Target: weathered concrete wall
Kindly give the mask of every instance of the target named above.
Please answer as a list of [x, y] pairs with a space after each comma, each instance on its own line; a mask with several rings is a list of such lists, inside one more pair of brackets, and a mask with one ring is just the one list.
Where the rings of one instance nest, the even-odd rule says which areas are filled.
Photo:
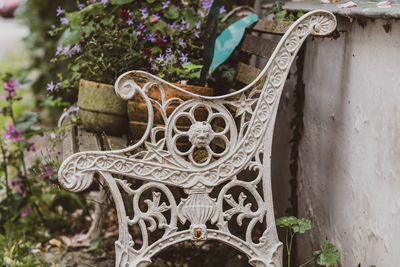
[[359, 262], [362, 267], [374, 264], [379, 267], [398, 266], [400, 261], [400, 63], [400, 22], [392, 22], [390, 31], [386, 32], [383, 26], [389, 21], [377, 20], [368, 20], [364, 28], [356, 21], [351, 22], [347, 19], [340, 19], [339, 30], [345, 30], [337, 40], [327, 39], [308, 40], [306, 58], [304, 68], [305, 96], [304, 117], [304, 135], [299, 147], [298, 198], [299, 216], [312, 219], [313, 230], [308, 234], [298, 238], [298, 262], [308, 259], [314, 249], [318, 248], [320, 241], [328, 240], [335, 244], [342, 253], [341, 267], [356, 267]]

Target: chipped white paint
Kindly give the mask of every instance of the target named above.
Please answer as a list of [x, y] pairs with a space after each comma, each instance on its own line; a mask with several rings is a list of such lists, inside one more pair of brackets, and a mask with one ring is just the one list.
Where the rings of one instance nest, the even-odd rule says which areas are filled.
[[[342, 254], [340, 267], [356, 267], [360, 262], [362, 267], [375, 266], [399, 266], [400, 258], [400, 147], [399, 143], [400, 123], [400, 52], [400, 21], [376, 20], [365, 20], [366, 25], [362, 27], [356, 21], [350, 22], [346, 17], [339, 21], [338, 29], [343, 30], [338, 39], [318, 39], [308, 41], [304, 68], [304, 78], [306, 97], [304, 109], [304, 135], [299, 147], [300, 156], [298, 178], [299, 216], [312, 219], [313, 229], [307, 234], [298, 239], [299, 263], [307, 260], [312, 251], [318, 248], [320, 242], [327, 239], [336, 245]], [[392, 27], [390, 32], [386, 33], [383, 27], [386, 23], [391, 23]]]
[[[88, 188], [92, 182], [93, 173], [99, 173], [104, 179], [110, 190], [116, 206], [119, 225], [119, 238], [116, 242], [116, 266], [145, 266], [151, 262], [151, 257], [163, 249], [173, 244], [187, 240], [198, 242], [214, 239], [226, 243], [247, 255], [252, 266], [281, 267], [282, 243], [278, 240], [274, 219], [270, 182], [270, 159], [273, 127], [281, 92], [291, 64], [299, 48], [309, 34], [326, 35], [336, 28], [336, 19], [330, 12], [316, 11], [307, 14], [291, 26], [278, 45], [267, 65], [254, 82], [234, 93], [218, 97], [207, 97], [189, 93], [150, 74], [140, 71], [131, 71], [120, 76], [115, 85], [116, 93], [127, 100], [137, 94], [141, 96], [148, 109], [148, 126], [142, 139], [132, 146], [122, 150], [83, 152], [72, 155], [63, 162], [59, 171], [59, 182], [65, 189], [76, 192]], [[248, 222], [245, 226], [245, 238], [241, 239], [231, 233], [228, 225], [233, 215], [237, 215], [236, 223], [242, 226], [244, 218]], [[166, 99], [164, 89], [166, 85], [193, 97], [188, 102], [176, 98]], [[138, 249], [134, 248], [135, 242], [127, 229], [136, 224], [140, 229], [142, 236], [142, 246]], [[133, 218], [127, 216], [121, 193], [129, 194], [133, 200]], [[188, 196], [177, 203], [171, 191], [167, 185], [182, 188]], [[256, 223], [266, 223], [263, 235], [255, 241], [252, 234]], [[162, 98], [161, 103], [145, 94], [151, 86], [160, 90]], [[153, 126], [154, 106], [165, 120], [165, 126]], [[256, 172], [256, 177], [247, 181], [241, 179], [236, 175], [247, 169]], [[147, 207], [146, 211], [142, 211], [139, 200], [148, 189], [153, 191], [151, 198], [145, 200]], [[149, 235], [157, 229], [163, 230], [163, 235], [158, 241], [150, 243]], [[191, 147], [186, 150], [179, 147], [179, 137], [188, 136]], [[187, 132], [177, 124], [180, 117], [185, 117], [191, 123]], [[134, 190], [128, 180], [133, 178], [147, 181], [141, 186]], [[237, 200], [228, 192], [234, 187], [243, 189]], [[211, 198], [209, 194], [218, 185], [222, 186], [216, 199]], [[181, 103], [171, 114], [167, 114], [167, 108], [173, 102]], [[201, 110], [206, 111], [207, 117], [198, 121], [195, 114]], [[244, 192], [251, 195], [257, 205], [252, 208], [250, 203], [246, 203], [247, 196]], [[188, 229], [178, 230], [178, 220], [183, 224], [188, 221], [190, 225]], [[224, 126], [214, 129], [212, 121], [223, 121]], [[202, 149], [202, 156], [200, 160], [195, 154], [196, 149]], [[217, 229], [209, 229], [205, 223], [211, 223]], [[148, 80], [143, 86], [138, 86], [139, 81]], [[212, 145], [217, 140], [224, 145]], [[161, 196], [164, 196], [168, 203], [161, 201]], [[234, 110], [236, 121], [229, 109]], [[165, 216], [165, 211], [170, 214], [169, 219]], [[164, 133], [160, 138], [159, 131]], [[257, 187], [262, 188], [261, 194]]]

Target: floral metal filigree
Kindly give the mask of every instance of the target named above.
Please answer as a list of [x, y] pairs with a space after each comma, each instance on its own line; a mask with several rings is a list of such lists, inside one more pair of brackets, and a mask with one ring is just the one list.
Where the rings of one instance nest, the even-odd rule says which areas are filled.
[[[210, 97], [197, 95], [183, 90], [148, 73], [140, 71], [131, 71], [120, 76], [115, 85], [117, 94], [127, 100], [139, 94], [148, 108], [148, 124], [143, 137], [136, 143], [124, 149], [113, 151], [81, 152], [72, 155], [63, 162], [59, 171], [59, 183], [69, 191], [82, 191], [90, 186], [94, 173], [99, 173], [104, 179], [112, 194], [116, 206], [119, 225], [119, 238], [115, 244], [116, 266], [145, 266], [151, 262], [151, 257], [168, 246], [188, 240], [199, 242], [212, 239], [224, 242], [249, 256], [249, 263], [255, 266], [281, 267], [282, 245], [277, 236], [274, 219], [269, 170], [274, 122], [282, 90], [291, 65], [301, 45], [309, 34], [324, 35], [331, 33], [336, 28], [336, 19], [331, 13], [324, 11], [313, 11], [304, 15], [290, 27], [279, 43], [267, 64], [255, 81], [237, 92], [224, 96]], [[137, 225], [142, 235], [142, 246], [137, 250], [128, 228]], [[127, 216], [122, 191], [133, 198], [134, 217]], [[186, 101], [176, 98], [167, 99], [164, 87], [168, 87], [188, 96]], [[245, 235], [243, 239], [233, 234], [230, 229], [236, 215], [236, 224], [245, 228]], [[253, 240], [253, 232], [257, 223], [263, 223], [267, 226], [258, 240]], [[151, 198], [145, 200], [148, 209], [142, 210], [138, 202], [147, 190], [152, 190]], [[153, 86], [160, 90], [161, 102], [148, 96], [148, 89]], [[257, 174], [254, 179], [242, 180], [238, 178], [243, 170], [250, 170]], [[166, 126], [154, 126], [154, 108], [161, 114]], [[170, 187], [184, 189], [186, 196], [176, 200]], [[162, 237], [150, 244], [149, 234], [156, 230], [163, 231]], [[145, 181], [139, 188], [133, 189], [126, 179], [137, 179]], [[190, 143], [187, 148], [178, 141], [184, 136]], [[220, 188], [215, 200], [208, 195], [216, 188]], [[178, 103], [171, 115], [166, 111], [172, 103]], [[234, 188], [244, 189], [236, 197], [230, 192]], [[195, 154], [201, 149], [205, 156], [199, 161]], [[186, 117], [186, 123], [180, 123], [181, 117]], [[190, 222], [190, 227], [183, 227], [184, 222]], [[178, 227], [178, 219], [182, 224], [182, 228]], [[214, 225], [213, 229], [208, 228], [209, 223]], [[247, 201], [251, 198], [254, 204]], [[230, 110], [235, 111], [233, 117]]]

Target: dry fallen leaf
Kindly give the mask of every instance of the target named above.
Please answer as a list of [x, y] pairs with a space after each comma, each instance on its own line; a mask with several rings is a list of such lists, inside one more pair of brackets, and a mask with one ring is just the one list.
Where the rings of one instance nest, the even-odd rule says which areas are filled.
[[49, 244], [57, 247], [62, 247], [62, 242], [59, 240], [55, 239], [51, 239], [49, 242]]

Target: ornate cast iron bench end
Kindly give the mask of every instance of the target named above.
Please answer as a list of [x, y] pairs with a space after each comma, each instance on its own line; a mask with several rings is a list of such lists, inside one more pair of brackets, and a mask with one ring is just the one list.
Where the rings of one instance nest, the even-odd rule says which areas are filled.
[[[62, 163], [59, 172], [59, 182], [65, 189], [76, 192], [81, 191], [89, 187], [96, 172], [104, 179], [113, 197], [117, 212], [119, 228], [119, 237], [116, 243], [116, 266], [145, 266], [151, 262], [151, 257], [160, 251], [174, 244], [189, 240], [200, 244], [207, 240], [217, 240], [234, 247], [248, 256], [252, 266], [282, 266], [282, 243], [278, 240], [275, 223], [270, 180], [270, 160], [274, 122], [282, 89], [291, 65], [301, 45], [309, 34], [320, 35], [330, 34], [336, 27], [336, 18], [328, 11], [312, 11], [303, 16], [290, 27], [279, 43], [266, 66], [252, 83], [238, 91], [222, 97], [206, 97], [189, 93], [146, 72], [134, 71], [122, 74], [115, 84], [117, 94], [126, 99], [140, 96], [146, 104], [148, 111], [148, 124], [142, 139], [132, 146], [121, 150], [84, 152], [73, 154]], [[165, 97], [165, 86], [188, 95], [189, 100]], [[138, 248], [128, 230], [134, 226], [141, 230], [142, 243]], [[132, 197], [134, 217], [127, 215], [122, 194]], [[161, 92], [161, 100], [151, 98], [147, 94], [152, 87]], [[254, 241], [253, 230], [257, 224], [263, 224], [263, 230], [258, 239]], [[165, 126], [154, 125], [154, 117], [157, 112], [164, 119]], [[185, 197], [176, 198], [170, 188], [179, 188], [185, 192]], [[230, 224], [236, 224], [244, 229], [240, 236], [231, 231]], [[154, 230], [163, 230], [162, 237], [151, 241], [150, 235]], [[180, 138], [186, 138], [191, 146], [182, 150], [179, 146]], [[142, 185], [134, 188], [129, 182], [131, 178], [144, 181]], [[189, 124], [186, 128], [179, 127], [178, 122], [183, 116]], [[196, 159], [195, 151], [203, 150], [204, 156], [200, 161]], [[213, 142], [217, 139], [225, 145], [216, 149]], [[166, 109], [175, 102], [175, 110], [170, 115]], [[196, 115], [200, 109], [206, 114], [200, 120]], [[146, 210], [138, 203], [145, 196]], [[230, 194], [232, 188], [239, 188], [239, 194]], [[247, 177], [244, 171], [253, 172], [255, 177]], [[253, 200], [254, 206], [245, 199], [249, 197]], [[215, 120], [223, 127], [215, 128]]]

